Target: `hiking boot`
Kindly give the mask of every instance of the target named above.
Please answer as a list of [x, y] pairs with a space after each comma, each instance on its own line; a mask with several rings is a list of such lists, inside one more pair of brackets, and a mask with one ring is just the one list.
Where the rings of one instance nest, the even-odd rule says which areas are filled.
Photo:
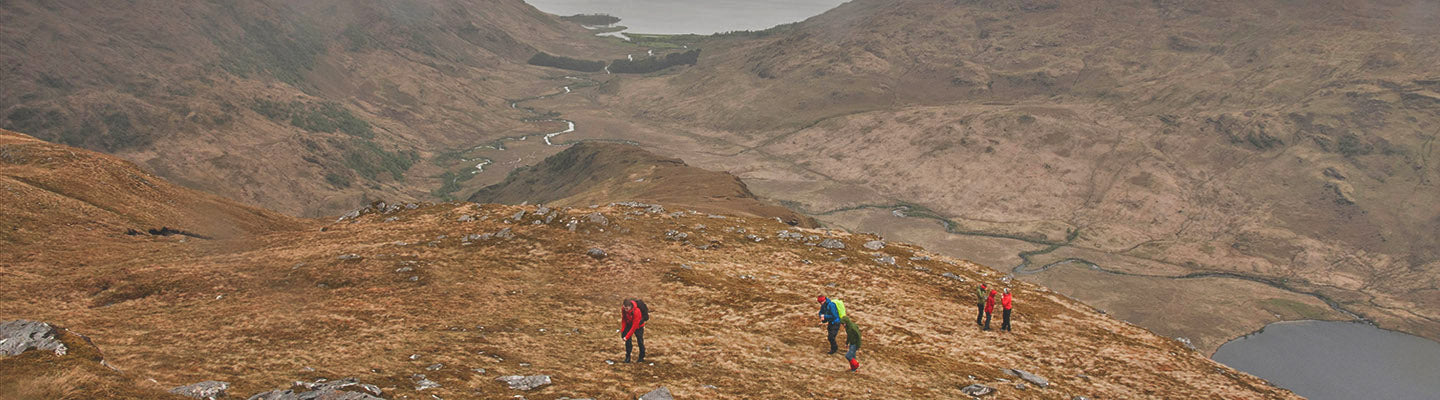
[[631, 363], [631, 359], [628, 357], [626, 357], [623, 361], [623, 363]]

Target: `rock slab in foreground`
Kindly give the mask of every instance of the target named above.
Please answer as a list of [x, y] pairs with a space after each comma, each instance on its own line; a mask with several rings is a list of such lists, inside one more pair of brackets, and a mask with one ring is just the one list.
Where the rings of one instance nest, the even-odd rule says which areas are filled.
[[43, 322], [24, 320], [16, 320], [0, 323], [0, 355], [9, 356], [15, 356], [32, 349], [52, 351], [57, 355], [65, 355], [69, 349], [58, 339], [58, 331], [53, 325]]
[[225, 398], [226, 392], [230, 385], [228, 382], [210, 380], [174, 388], [169, 391], [172, 393], [198, 399], [212, 399]]
[[503, 376], [496, 379], [499, 381], [506, 382], [511, 389], [527, 391], [547, 385], [551, 384], [551, 378], [547, 375], [521, 376], [514, 375], [510, 376]]
[[670, 392], [667, 388], [663, 386], [639, 397], [639, 400], [674, 400], [674, 398]]
[[978, 397], [988, 395], [994, 392], [994, 388], [979, 384], [971, 384], [961, 389], [961, 393], [972, 396]]
[[1003, 369], [1004, 372], [1010, 375], [1018, 377], [1033, 384], [1042, 388], [1048, 387], [1049, 383], [1047, 379], [1021, 370], [1009, 369]]

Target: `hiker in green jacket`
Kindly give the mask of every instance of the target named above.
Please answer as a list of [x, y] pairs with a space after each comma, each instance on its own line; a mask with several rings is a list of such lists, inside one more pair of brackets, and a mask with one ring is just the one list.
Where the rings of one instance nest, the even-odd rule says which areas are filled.
[[984, 326], [983, 322], [985, 314], [985, 304], [987, 299], [988, 291], [987, 286], [982, 283], [976, 291], [977, 299], [977, 318], [976, 322], [977, 326], [983, 327]]
[[858, 326], [851, 320], [848, 315], [840, 320], [845, 326], [847, 339], [847, 343], [849, 347], [846, 357], [850, 365], [850, 371], [855, 372], [859, 367], [859, 363], [857, 357], [857, 353], [861, 345], [861, 335]]

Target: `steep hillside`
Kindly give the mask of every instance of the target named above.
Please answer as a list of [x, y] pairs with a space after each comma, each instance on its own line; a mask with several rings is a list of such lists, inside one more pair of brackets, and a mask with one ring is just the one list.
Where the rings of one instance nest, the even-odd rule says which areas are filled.
[[302, 225], [300, 220], [269, 211], [249, 207], [211, 195], [179, 187], [137, 168], [131, 163], [109, 156], [81, 149], [48, 143], [26, 135], [0, 130], [0, 192], [0, 202], [10, 205], [0, 218], [5, 229], [0, 231], [0, 240], [19, 253], [8, 253], [6, 257], [41, 252], [56, 239], [69, 242], [58, 247], [127, 237], [126, 232], [168, 228], [204, 237], [225, 238], [248, 236], [272, 231], [295, 229]]
[[[90, 336], [116, 374], [96, 367], [98, 355], [87, 347], [64, 357], [38, 350], [0, 359], [0, 378], [0, 388], [21, 387], [29, 393], [65, 393], [72, 398], [158, 398], [164, 389], [207, 380], [226, 381], [232, 398], [308, 385], [320, 379], [358, 378], [386, 398], [556, 397], [629, 398], [662, 386], [683, 398], [964, 398], [960, 388], [979, 383], [998, 391], [991, 398], [1213, 398], [1288, 399], [1294, 395], [1219, 364], [1173, 340], [1113, 319], [1089, 307], [1034, 284], [1001, 280], [995, 270], [895, 242], [879, 244], [874, 236], [798, 228], [767, 218], [724, 216], [647, 205], [568, 208], [443, 203], [395, 205], [376, 204], [334, 221], [302, 220], [305, 229], [261, 232], [242, 238], [185, 241], [171, 236], [138, 236], [95, 252], [95, 242], [56, 240], [48, 250], [14, 258], [27, 245], [4, 242], [0, 273], [0, 321], [19, 319], [50, 322]], [[859, 373], [847, 372], [839, 355], [825, 355], [823, 331], [815, 316], [817, 293], [842, 298], [864, 334]], [[978, 282], [1013, 288], [1016, 297], [1015, 332], [981, 331], [970, 324], [971, 292]], [[647, 325], [648, 364], [622, 364], [616, 307], [627, 296], [647, 300], [653, 317]], [[496, 376], [548, 374], [551, 384], [526, 392], [509, 389]], [[88, 159], [55, 157], [46, 164], [24, 164], [28, 169], [62, 171]], [[52, 221], [29, 227], [69, 235], [88, 229]], [[1001, 370], [1009, 368], [1039, 375], [1025, 384]], [[65, 368], [92, 368], [83, 374], [61, 376]], [[132, 186], [136, 199], [148, 189]], [[135, 387], [111, 385], [131, 379]], [[179, 195], [203, 196], [180, 188]]]
[[779, 218], [789, 224], [805, 227], [816, 227], [813, 219], [780, 206], [765, 204], [754, 196], [740, 179], [728, 173], [710, 171], [686, 165], [682, 160], [659, 156], [634, 145], [596, 142], [578, 143], [534, 166], [515, 171], [502, 182], [483, 189], [469, 197], [471, 202], [509, 204], [543, 204], [555, 207], [580, 207], [617, 201], [635, 201], [662, 204], [705, 212], [765, 218]]
[[[666, 151], [703, 167], [749, 165], [738, 173], [760, 196], [796, 203], [829, 224], [896, 235], [960, 254], [994, 254], [985, 262], [1002, 265], [1171, 336], [1203, 335], [1195, 342], [1205, 350], [1280, 318], [1345, 318], [1349, 311], [1388, 327], [1440, 339], [1440, 164], [1436, 164], [1440, 101], [1434, 66], [1440, 61], [1440, 8], [1428, 1], [1333, 0], [1320, 2], [1252, 1], [1003, 1], [859, 0], [794, 26], [710, 40], [699, 66], [655, 77], [612, 82], [595, 99], [610, 114], [643, 116], [656, 132], [679, 132], [691, 142], [666, 144]], [[1203, 299], [1242, 299], [1234, 307], [1257, 315], [1215, 324], [1210, 311], [1161, 312], [1141, 306], [1177, 285]], [[1248, 280], [1263, 288], [1216, 294], [1209, 278]], [[1116, 279], [1117, 274], [1129, 275], [1115, 293], [1083, 290]], [[1299, 308], [1273, 306], [1298, 300], [1308, 303]]]
[[146, 0], [126, 2], [74, 0], [68, 1], [7, 1], [0, 4], [0, 61], [5, 65], [0, 84], [0, 126], [44, 139], [116, 154], [179, 183], [292, 214], [319, 215], [337, 213], [376, 198], [423, 198], [442, 183], [439, 176], [454, 166], [445, 155], [531, 128], [506, 101], [551, 88], [544, 78], [556, 72], [524, 64], [537, 50], [598, 58], [618, 52], [573, 23], [561, 22], [517, 0], [298, 1], [288, 0], [183, 2]]

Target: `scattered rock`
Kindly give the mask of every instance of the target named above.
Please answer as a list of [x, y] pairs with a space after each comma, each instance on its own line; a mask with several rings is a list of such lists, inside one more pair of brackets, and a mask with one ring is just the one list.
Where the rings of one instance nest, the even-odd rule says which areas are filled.
[[511, 216], [511, 219], [518, 222], [522, 220], [526, 213], [524, 210], [520, 210], [515, 214]]
[[550, 376], [546, 375], [520, 376], [514, 374], [510, 376], [503, 376], [495, 379], [507, 383], [510, 389], [527, 391], [547, 385], [552, 384]]
[[979, 384], [972, 384], [962, 388], [960, 393], [976, 397], [986, 396], [994, 392], [994, 388]]
[[674, 398], [670, 392], [667, 388], [663, 386], [639, 397], [639, 400], [673, 400]]
[[1008, 369], [1002, 369], [1002, 371], [1009, 375], [1016, 376], [1022, 379], [1042, 388], [1048, 387], [1049, 383], [1047, 379], [1027, 372], [1022, 370]]
[[836, 239], [831, 238], [827, 238], [820, 242], [818, 246], [829, 249], [844, 249], [846, 244]]
[[896, 259], [892, 256], [880, 254], [875, 256], [875, 261], [881, 264], [886, 265], [892, 265], [890, 266], [896, 265]]
[[409, 266], [405, 267], [401, 267], [396, 269], [395, 272], [400, 273], [412, 272], [414, 270], [413, 267], [407, 267]]
[[1192, 342], [1189, 338], [1185, 337], [1177, 337], [1174, 339], [1183, 344], [1188, 348], [1192, 350], [1196, 349]]
[[763, 241], [763, 238], [757, 236], [753, 234], [747, 234], [745, 237], [746, 239], [751, 241], [758, 242]]
[[437, 371], [443, 368], [445, 366], [441, 363], [437, 363], [431, 365], [426, 368], [429, 371]]
[[1346, 180], [1347, 178], [1344, 174], [1334, 167], [1328, 167], [1323, 170], [1323, 175], [1330, 178], [1338, 180]]
[[777, 236], [782, 239], [800, 240], [804, 238], [804, 235], [796, 232], [792, 232], [787, 230], [782, 230], [777, 232]]
[[416, 386], [415, 389], [417, 391], [421, 391], [429, 389], [437, 388], [441, 387], [441, 385], [433, 381], [426, 378], [424, 374], [416, 374], [411, 378], [414, 378]]
[[475, 218], [471, 215], [463, 215], [457, 219], [457, 222], [470, 222], [475, 221]]
[[1325, 184], [1326, 187], [1332, 190], [1337, 197], [1335, 201], [1340, 204], [1347, 205], [1352, 205], [1356, 203], [1353, 186], [1346, 182], [1337, 181], [1333, 181]]
[[688, 238], [689, 235], [686, 233], [673, 230], [667, 230], [665, 233], [665, 239], [673, 241], [682, 241]]
[[593, 212], [595, 213], [588, 214], [587, 217], [591, 223], [597, 224], [603, 226], [608, 225], [609, 221], [604, 215], [598, 212]]
[[363, 257], [359, 255], [354, 253], [348, 253], [350, 254], [346, 254], [338, 256], [338, 259], [344, 261], [361, 259]]
[[598, 248], [591, 248], [585, 253], [593, 258], [598, 259], [602, 259], [608, 256], [607, 252], [602, 249]]
[[883, 249], [886, 245], [885, 241], [881, 240], [873, 240], [865, 243], [862, 245], [867, 249], [873, 251], [877, 251]]
[[516, 236], [512, 233], [510, 228], [505, 228], [493, 234], [493, 237], [504, 239], [512, 239]]
[[199, 399], [216, 399], [225, 397], [226, 391], [229, 387], [229, 382], [215, 381], [205, 381], [189, 385], [182, 386], [171, 389], [170, 392], [184, 396]]
[[69, 349], [58, 339], [58, 329], [48, 323], [25, 320], [15, 320], [0, 323], [0, 355], [9, 356], [15, 356], [31, 349], [50, 351], [57, 355], [65, 355]]

